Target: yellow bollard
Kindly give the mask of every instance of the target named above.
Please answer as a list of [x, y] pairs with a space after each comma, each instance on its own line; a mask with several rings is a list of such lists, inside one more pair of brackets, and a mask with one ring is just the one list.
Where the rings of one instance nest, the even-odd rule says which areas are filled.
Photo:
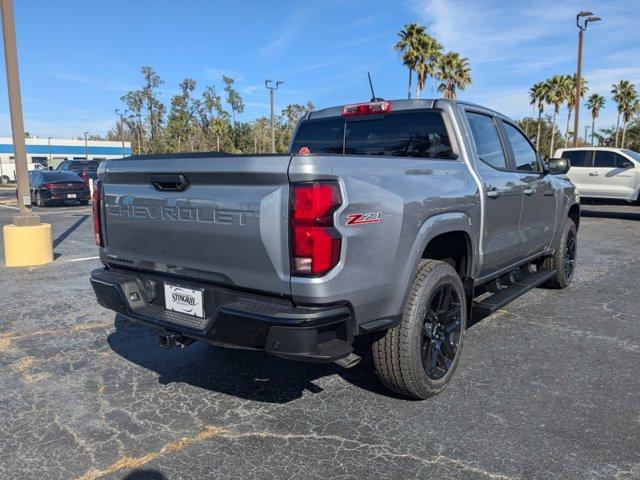
[[3, 231], [5, 260], [6, 266], [15, 267], [33, 266], [46, 264], [53, 261], [53, 246], [52, 229], [51, 224], [44, 223], [32, 226], [18, 226], [11, 224], [4, 226]]

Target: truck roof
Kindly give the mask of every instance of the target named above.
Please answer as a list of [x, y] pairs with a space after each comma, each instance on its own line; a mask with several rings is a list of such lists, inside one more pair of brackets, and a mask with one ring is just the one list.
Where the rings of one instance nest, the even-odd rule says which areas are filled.
[[[455, 100], [440, 98], [435, 99], [395, 99], [393, 100], [379, 99], [381, 101], [388, 101], [391, 105], [391, 111], [418, 109], [433, 108], [448, 104], [454, 106], [459, 104], [476, 107], [493, 113], [500, 116], [508, 118], [499, 112], [481, 105], [459, 100]], [[346, 104], [311, 111], [305, 119], [313, 119], [324, 118], [342, 115], [342, 109]], [[368, 102], [353, 102], [353, 104], [360, 103], [369, 103]]]

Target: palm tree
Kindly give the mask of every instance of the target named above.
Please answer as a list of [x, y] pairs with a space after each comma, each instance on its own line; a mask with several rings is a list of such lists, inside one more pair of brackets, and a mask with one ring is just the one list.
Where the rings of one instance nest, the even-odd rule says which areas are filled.
[[444, 98], [452, 99], [456, 99], [456, 89], [463, 90], [472, 83], [471, 72], [468, 59], [460, 56], [457, 52], [448, 52], [439, 59], [438, 66], [438, 70], [434, 76], [441, 82], [438, 86], [438, 91], [443, 93]]
[[553, 121], [552, 119], [550, 150], [549, 157], [552, 157], [554, 152], [554, 147], [556, 123], [556, 119], [561, 107], [565, 102], [572, 86], [570, 81], [568, 81], [568, 77], [561, 75], [555, 75], [546, 81], [547, 87], [546, 103], [554, 106]]
[[625, 96], [623, 100], [622, 114], [623, 120], [623, 132], [621, 142], [621, 148], [625, 148], [625, 143], [627, 128], [629, 123], [634, 115], [640, 111], [640, 102], [634, 85], [633, 89], [628, 92]]
[[539, 146], [541, 131], [541, 118], [544, 111], [545, 101], [547, 94], [547, 86], [546, 82], [538, 82], [532, 86], [529, 92], [530, 100], [530, 105], [537, 105], [538, 111], [538, 120], [536, 142], [536, 150], [539, 151]]
[[[593, 93], [588, 99], [585, 105], [591, 112], [592, 119], [591, 134], [591, 147], [594, 143], [595, 119], [598, 118], [601, 109], [604, 108], [605, 102], [605, 98], [597, 93]], [[586, 137], [585, 140], [586, 143]]]
[[[569, 90], [569, 94], [566, 99], [568, 112], [567, 117], [567, 123], [565, 133], [565, 149], [568, 145], [569, 137], [569, 133], [570, 123], [572, 111], [575, 105], [576, 100], [577, 86], [577, 78], [576, 74], [566, 76], [566, 80], [571, 83], [571, 89]], [[582, 76], [581, 81], [582, 86], [580, 98], [583, 99], [588, 89], [586, 86], [587, 80]]]
[[611, 89], [612, 98], [617, 104], [617, 119], [616, 128], [615, 143], [615, 147], [618, 147], [619, 129], [620, 119], [624, 109], [624, 104], [630, 94], [630, 92], [634, 90], [634, 86], [630, 81], [626, 80], [621, 80], [616, 84], [612, 85], [612, 91]]
[[419, 61], [415, 67], [417, 78], [416, 98], [419, 98], [426, 85], [426, 80], [428, 76], [434, 77], [439, 59], [442, 55], [442, 50], [443, 46], [433, 37], [425, 32], [418, 42], [418, 53]]
[[414, 71], [420, 63], [420, 47], [421, 39], [426, 33], [425, 27], [417, 23], [412, 23], [407, 25], [398, 33], [400, 40], [394, 46], [394, 50], [400, 52], [402, 61], [405, 66], [409, 68], [408, 93], [408, 98], [411, 98], [411, 93], [412, 75]]

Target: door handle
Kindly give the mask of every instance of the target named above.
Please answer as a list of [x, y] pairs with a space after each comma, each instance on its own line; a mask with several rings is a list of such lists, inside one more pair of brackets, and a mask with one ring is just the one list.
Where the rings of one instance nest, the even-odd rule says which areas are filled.
[[494, 188], [487, 191], [487, 197], [495, 199], [501, 197], [499, 196], [503, 195], [503, 191]]
[[589, 172], [589, 176], [597, 176], [600, 174], [597, 172]]
[[159, 174], [155, 175], [150, 175], [149, 180], [152, 185], [156, 190], [163, 191], [184, 191], [189, 185], [188, 180], [181, 174]]
[[530, 196], [537, 192], [536, 191], [534, 188], [525, 188], [523, 191], [524, 194], [528, 196]]

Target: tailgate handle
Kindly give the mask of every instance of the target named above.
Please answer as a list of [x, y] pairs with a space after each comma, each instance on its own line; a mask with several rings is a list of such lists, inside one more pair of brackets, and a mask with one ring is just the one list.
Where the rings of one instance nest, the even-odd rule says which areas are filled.
[[150, 182], [156, 190], [165, 191], [184, 191], [189, 185], [188, 180], [181, 174], [159, 174], [157, 175], [149, 175]]

